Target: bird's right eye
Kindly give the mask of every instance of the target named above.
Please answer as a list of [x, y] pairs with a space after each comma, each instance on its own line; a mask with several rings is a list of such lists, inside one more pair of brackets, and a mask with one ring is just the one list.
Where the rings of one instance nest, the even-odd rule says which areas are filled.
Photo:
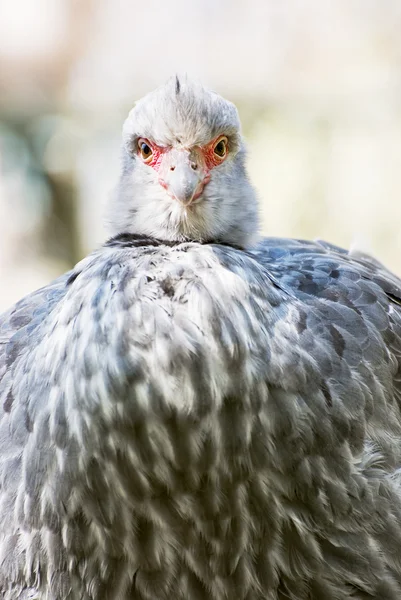
[[138, 149], [141, 156], [144, 162], [148, 163], [152, 160], [153, 152], [149, 142], [146, 140], [142, 138], [141, 137], [138, 141]]

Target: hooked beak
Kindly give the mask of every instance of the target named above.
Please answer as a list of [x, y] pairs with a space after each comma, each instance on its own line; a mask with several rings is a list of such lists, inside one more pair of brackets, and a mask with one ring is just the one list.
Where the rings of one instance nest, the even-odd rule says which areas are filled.
[[193, 152], [186, 150], [171, 149], [164, 157], [159, 172], [159, 183], [166, 189], [170, 196], [176, 199], [185, 206], [189, 206], [193, 202], [201, 195], [204, 187], [210, 180], [210, 176], [201, 162], [200, 158]]

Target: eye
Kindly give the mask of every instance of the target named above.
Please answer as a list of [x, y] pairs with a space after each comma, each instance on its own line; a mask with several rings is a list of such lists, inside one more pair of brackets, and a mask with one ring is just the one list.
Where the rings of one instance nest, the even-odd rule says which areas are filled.
[[146, 139], [140, 138], [139, 137], [138, 144], [138, 150], [144, 162], [150, 162], [151, 159], [153, 155], [153, 152], [151, 147], [149, 143]]
[[228, 142], [227, 138], [224, 136], [217, 140], [217, 142], [214, 147], [214, 154], [220, 159], [224, 159], [226, 156], [228, 149]]

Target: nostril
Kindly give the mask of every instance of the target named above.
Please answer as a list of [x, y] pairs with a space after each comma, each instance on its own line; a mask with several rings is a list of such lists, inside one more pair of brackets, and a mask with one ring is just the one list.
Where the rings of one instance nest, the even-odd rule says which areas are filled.
[[195, 163], [191, 163], [191, 168], [196, 171], [198, 169], [198, 165]]
[[170, 171], [174, 171], [176, 167], [174, 166], [170, 166]]

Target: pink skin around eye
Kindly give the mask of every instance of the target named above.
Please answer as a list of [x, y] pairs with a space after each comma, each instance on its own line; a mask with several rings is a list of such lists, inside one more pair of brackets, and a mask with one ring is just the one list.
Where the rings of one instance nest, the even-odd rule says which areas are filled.
[[201, 148], [202, 153], [205, 161], [206, 166], [210, 171], [214, 167], [220, 164], [224, 161], [226, 157], [222, 158], [218, 157], [215, 153], [214, 150], [217, 142], [221, 136], [219, 136]]
[[159, 171], [162, 160], [164, 155], [168, 150], [168, 148], [158, 146], [149, 142], [146, 142], [152, 150], [152, 159], [151, 161], [146, 163], [157, 171]]
[[[216, 155], [215, 150], [216, 144], [223, 136], [219, 136], [203, 146], [196, 146], [191, 149], [183, 149], [184, 152], [183, 159], [188, 161], [188, 168], [194, 164], [198, 166], [194, 169], [199, 175], [198, 183], [194, 180], [196, 186], [188, 204], [194, 201], [202, 195], [204, 188], [209, 182], [211, 178], [211, 170], [222, 163], [227, 156], [221, 157]], [[167, 172], [176, 170], [174, 165], [177, 158], [177, 152], [180, 154], [179, 150], [168, 147], [163, 147], [142, 138], [140, 144], [145, 143], [151, 148], [152, 154], [149, 160], [144, 159], [138, 147], [138, 155], [147, 165], [151, 167], [158, 173], [160, 185], [171, 195], [178, 199], [170, 178], [166, 179]], [[193, 180], [194, 174], [191, 170], [188, 175]], [[179, 188], [182, 183], [178, 183]]]
[[[205, 169], [208, 180], [210, 179], [210, 170], [225, 161], [225, 157], [221, 158], [217, 156], [214, 151], [216, 143], [220, 136], [219, 136], [207, 144], [197, 148], [201, 156], [201, 160], [204, 164]], [[143, 141], [152, 149], [152, 160], [146, 163], [157, 171], [159, 171], [163, 157], [170, 149], [167, 147], [162, 147], [146, 140]], [[140, 154], [139, 150], [137, 154]]]

